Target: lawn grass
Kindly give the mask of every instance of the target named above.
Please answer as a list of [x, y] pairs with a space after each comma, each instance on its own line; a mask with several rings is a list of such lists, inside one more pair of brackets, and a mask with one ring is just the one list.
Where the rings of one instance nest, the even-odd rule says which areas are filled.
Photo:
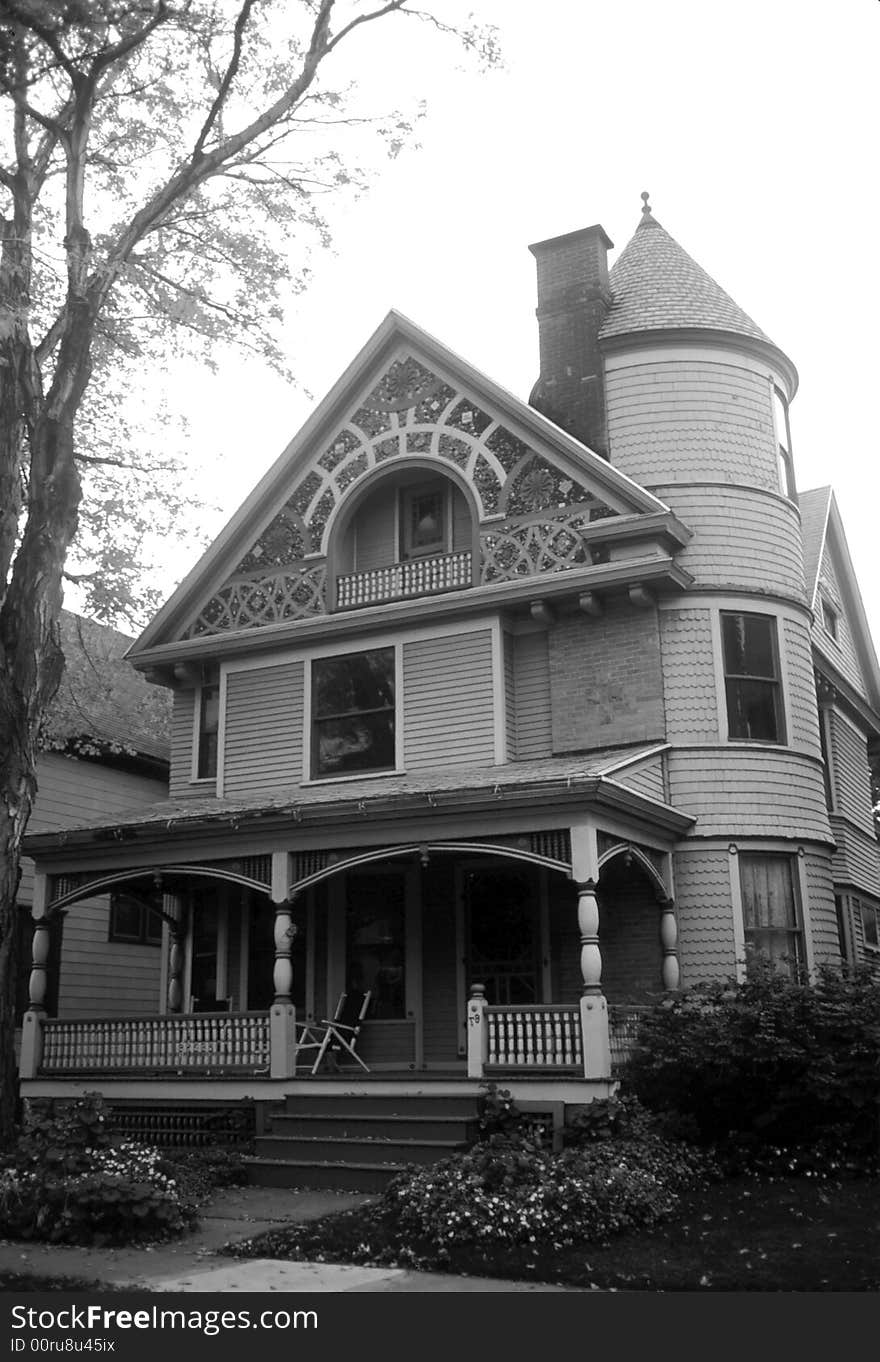
[[557, 1250], [459, 1243], [439, 1251], [429, 1243], [398, 1244], [392, 1223], [383, 1219], [378, 1200], [319, 1220], [278, 1229], [223, 1250], [229, 1256], [396, 1266], [469, 1275], [545, 1282], [589, 1289], [659, 1291], [867, 1292], [880, 1290], [880, 1181], [874, 1178], [837, 1181], [798, 1178], [762, 1180], [741, 1178], [716, 1183], [681, 1198], [678, 1215], [651, 1229], [627, 1231], [605, 1241]]

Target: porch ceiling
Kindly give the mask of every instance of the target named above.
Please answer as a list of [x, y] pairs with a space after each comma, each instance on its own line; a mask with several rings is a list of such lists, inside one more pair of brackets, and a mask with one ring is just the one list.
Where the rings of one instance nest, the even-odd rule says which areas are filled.
[[661, 751], [663, 745], [651, 744], [520, 764], [484, 767], [448, 767], [383, 779], [284, 787], [242, 801], [222, 798], [181, 801], [168, 800], [115, 818], [26, 836], [24, 851], [38, 861], [77, 860], [101, 847], [179, 843], [193, 837], [302, 832], [310, 826], [323, 831], [349, 824], [406, 820], [410, 830], [400, 829], [403, 838], [412, 836], [412, 824], [425, 822], [425, 835], [431, 835], [430, 822], [439, 814], [462, 816], [481, 811], [532, 812], [539, 806], [543, 815], [555, 808], [596, 806], [647, 822], [671, 836], [680, 836], [693, 825], [696, 817], [627, 787], [613, 778], [622, 764]]

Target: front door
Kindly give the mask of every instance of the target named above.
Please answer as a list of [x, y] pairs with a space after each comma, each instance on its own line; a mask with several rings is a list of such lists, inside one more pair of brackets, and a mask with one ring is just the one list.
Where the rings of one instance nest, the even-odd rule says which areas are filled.
[[484, 984], [489, 1005], [527, 1005], [539, 1002], [541, 997], [540, 947], [538, 901], [534, 876], [514, 868], [479, 867], [466, 871], [464, 881], [466, 940], [466, 986], [468, 994], [473, 983]]

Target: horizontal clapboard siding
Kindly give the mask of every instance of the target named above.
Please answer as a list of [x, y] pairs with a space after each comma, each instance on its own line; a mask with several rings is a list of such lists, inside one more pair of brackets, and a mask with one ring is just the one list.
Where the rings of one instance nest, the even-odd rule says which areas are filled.
[[513, 640], [513, 680], [515, 700], [515, 760], [524, 760], [541, 758], [552, 754], [552, 730], [548, 644], [546, 632], [518, 635]]
[[303, 704], [304, 666], [302, 662], [288, 662], [284, 664], [229, 673], [227, 680], [224, 762], [224, 794], [231, 797], [250, 793], [274, 785], [290, 785], [301, 781], [303, 753]]
[[[166, 797], [166, 788], [163, 782], [127, 772], [111, 769], [99, 763], [53, 754], [45, 754], [39, 758], [37, 769], [38, 797], [28, 827], [30, 833], [45, 832], [103, 818], [110, 824], [115, 815], [159, 802]], [[32, 903], [33, 865], [30, 858], [22, 857], [22, 877], [17, 898], [20, 903]]]
[[482, 765], [494, 763], [494, 705], [491, 631], [486, 629], [458, 635], [407, 643], [403, 649], [403, 667], [405, 762], [408, 769], [430, 766], [439, 767], [472, 763]]
[[611, 779], [650, 798], [663, 802], [666, 797], [662, 757], [658, 756], [643, 764], [630, 766], [618, 771], [608, 772]]
[[115, 1015], [155, 1015], [161, 1008], [161, 946], [108, 941], [109, 896], [74, 904], [66, 914], [63, 931], [58, 1006], [58, 1016], [71, 1020], [81, 1017], [107, 1017]]
[[832, 710], [830, 717], [831, 754], [834, 777], [834, 797], [835, 811], [850, 819], [872, 837], [875, 831], [872, 811], [870, 767], [868, 763], [866, 738], [839, 712]]

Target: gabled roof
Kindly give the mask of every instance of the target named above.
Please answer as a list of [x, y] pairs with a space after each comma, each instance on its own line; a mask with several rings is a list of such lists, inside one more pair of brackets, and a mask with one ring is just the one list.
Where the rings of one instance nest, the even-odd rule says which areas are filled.
[[[310, 504], [314, 505], [324, 487], [339, 501], [343, 484], [334, 461], [341, 437], [363, 442], [363, 433], [354, 429], [351, 419], [378, 385], [387, 384], [390, 366], [414, 362], [491, 415], [495, 425], [576, 481], [585, 484], [618, 515], [670, 515], [667, 505], [441, 344], [396, 311], [391, 311], [311, 416], [128, 653], [132, 659], [180, 639], [203, 603], [224, 584], [307, 475], [320, 484]], [[370, 462], [366, 451], [362, 465], [345, 483], [345, 495]]]
[[814, 648], [825, 672], [833, 679], [854, 684], [852, 676], [848, 677], [845, 662], [819, 624], [819, 589], [826, 552], [830, 555], [854, 655], [861, 672], [861, 685], [856, 688], [874, 711], [880, 716], [880, 668], [847, 542], [842, 520], [832, 488], [828, 486], [799, 493], [802, 527], [807, 598], [815, 617], [812, 635]]
[[61, 683], [48, 712], [42, 734], [44, 748], [91, 756], [137, 754], [167, 764], [170, 754], [170, 697], [164, 689], [150, 685], [124, 658], [132, 638], [112, 628], [64, 610], [59, 619], [65, 667]]
[[[610, 311], [599, 333], [601, 341], [644, 332], [706, 330], [744, 338], [782, 352], [753, 320], [656, 220], [646, 204], [639, 227], [609, 272], [609, 285], [613, 296]], [[793, 374], [795, 387], [798, 378], [790, 361], [786, 361]]]

